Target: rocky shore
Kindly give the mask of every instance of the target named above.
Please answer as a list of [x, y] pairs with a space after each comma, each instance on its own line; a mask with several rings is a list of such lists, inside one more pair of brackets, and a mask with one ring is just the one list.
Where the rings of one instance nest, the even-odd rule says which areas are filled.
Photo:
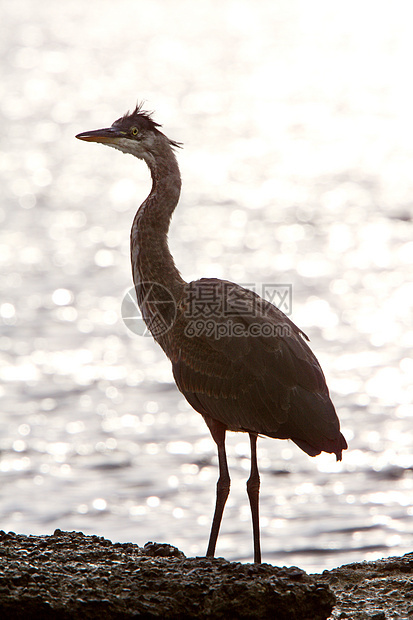
[[214, 618], [294, 620], [355, 619], [383, 620], [413, 618], [413, 553], [402, 557], [347, 565], [318, 575], [308, 575], [297, 567], [281, 568], [266, 564], [258, 565], [227, 562], [223, 559], [187, 558], [178, 549], [167, 544], [148, 543], [142, 548], [130, 543], [114, 543], [99, 536], [86, 536], [79, 532], [63, 532], [57, 529], [52, 536], [29, 536], [0, 532], [0, 619], [103, 619], [158, 618], [167, 619]]

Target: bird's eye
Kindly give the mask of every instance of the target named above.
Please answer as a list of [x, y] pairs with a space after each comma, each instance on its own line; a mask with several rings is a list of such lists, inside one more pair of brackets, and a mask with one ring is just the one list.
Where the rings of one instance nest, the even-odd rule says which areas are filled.
[[130, 132], [132, 136], [136, 136], [138, 135], [138, 131], [137, 127], [132, 127], [130, 130]]

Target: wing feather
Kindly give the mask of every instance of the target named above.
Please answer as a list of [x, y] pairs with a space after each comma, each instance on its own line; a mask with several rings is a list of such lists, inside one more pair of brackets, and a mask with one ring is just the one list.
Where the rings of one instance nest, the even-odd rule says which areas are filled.
[[281, 438], [290, 438], [309, 454], [316, 455], [322, 450], [335, 453], [339, 459], [346, 443], [339, 430], [339, 422], [332, 403], [321, 367], [305, 340], [306, 336], [280, 310], [251, 291], [229, 282], [211, 279], [203, 279], [189, 284], [191, 292], [201, 299], [215, 284], [217, 297], [225, 304], [225, 311], [216, 311], [213, 317], [207, 309], [197, 314], [198, 328], [202, 320], [209, 325], [209, 331], [192, 333], [188, 328], [192, 319], [188, 311], [188, 291], [181, 301], [177, 318], [169, 336], [160, 342], [172, 361], [174, 377], [178, 387], [193, 407], [203, 415], [221, 421], [231, 430], [243, 430]]

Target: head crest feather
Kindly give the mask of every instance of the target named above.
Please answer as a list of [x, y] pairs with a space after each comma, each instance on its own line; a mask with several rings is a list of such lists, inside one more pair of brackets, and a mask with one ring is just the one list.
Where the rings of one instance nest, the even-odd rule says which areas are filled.
[[[158, 128], [162, 125], [153, 120], [152, 116], [153, 112], [145, 111], [143, 108], [143, 102], [137, 104], [131, 114], [130, 110], [112, 124], [115, 126], [119, 126], [128, 128], [135, 126], [144, 130], [150, 130], [161, 133]], [[180, 148], [182, 144], [167, 138], [172, 147]]]

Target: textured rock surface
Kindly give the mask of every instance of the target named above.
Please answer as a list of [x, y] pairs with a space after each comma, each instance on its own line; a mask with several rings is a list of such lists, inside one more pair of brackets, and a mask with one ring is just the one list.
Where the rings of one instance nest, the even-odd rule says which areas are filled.
[[400, 557], [396, 557], [347, 565], [325, 572], [320, 576], [322, 580], [330, 585], [337, 597], [337, 602], [332, 615], [333, 619], [366, 620], [408, 620], [413, 618], [413, 552]]
[[279, 568], [267, 565], [231, 563], [222, 559], [188, 558], [172, 546], [149, 543], [142, 549], [132, 544], [113, 544], [108, 540], [75, 532], [69, 533], [58, 530], [51, 536], [28, 536], [0, 533], [0, 618], [26, 618], [115, 618], [260, 618], [314, 620], [327, 618], [336, 600], [327, 584], [320, 583], [319, 577], [311, 578], [298, 568]]
[[223, 559], [187, 558], [177, 549], [167, 544], [148, 543], [144, 548], [131, 544], [112, 543], [104, 538], [57, 530], [53, 536], [28, 536], [0, 532], [0, 616], [2, 620], [36, 618], [83, 619], [174, 618], [253, 618], [300, 620], [336, 619], [383, 620], [413, 618], [413, 555], [348, 565], [317, 575], [309, 575], [297, 568], [280, 568], [265, 564], [261, 565], [230, 563]]

